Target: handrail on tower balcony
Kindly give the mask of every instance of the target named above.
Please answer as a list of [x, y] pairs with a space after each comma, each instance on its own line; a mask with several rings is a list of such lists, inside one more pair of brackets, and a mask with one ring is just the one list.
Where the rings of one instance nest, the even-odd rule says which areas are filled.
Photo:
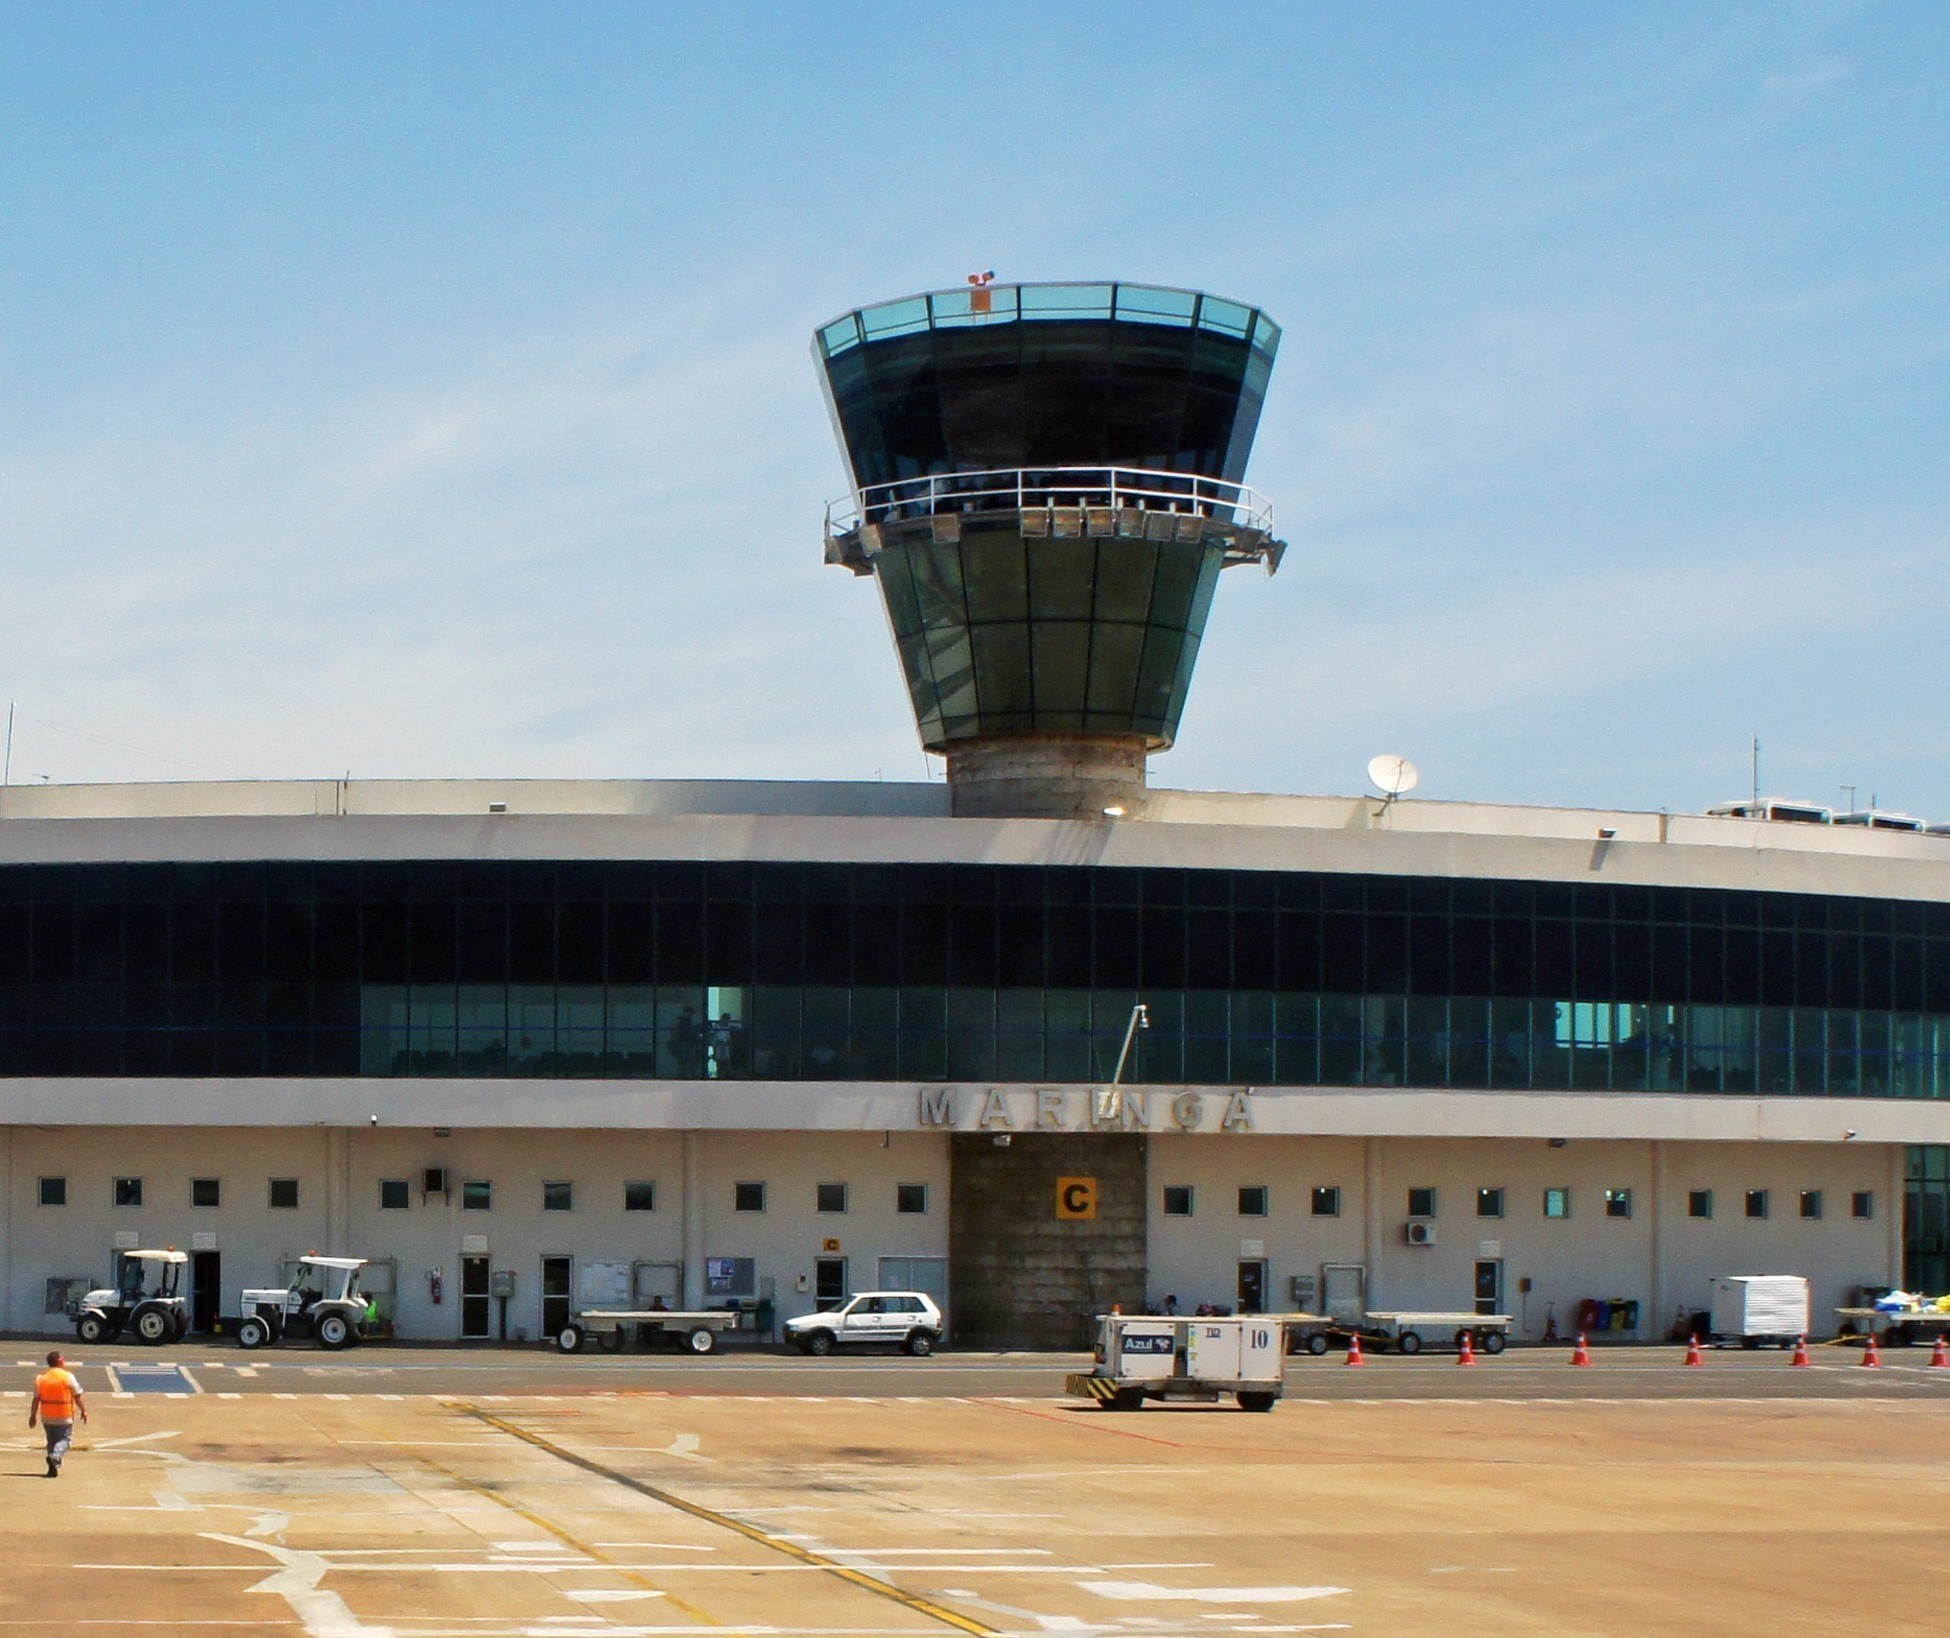
[[867, 486], [852, 495], [827, 504], [826, 533], [829, 538], [855, 532], [863, 525], [901, 522], [946, 513], [1018, 512], [1043, 508], [1100, 508], [1198, 515], [1270, 537], [1274, 526], [1271, 501], [1248, 486], [1189, 473], [1115, 466], [1066, 466], [940, 473]]

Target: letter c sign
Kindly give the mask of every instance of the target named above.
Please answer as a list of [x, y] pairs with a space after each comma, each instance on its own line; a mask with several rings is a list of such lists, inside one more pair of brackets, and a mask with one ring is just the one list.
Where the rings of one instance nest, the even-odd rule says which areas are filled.
[[1058, 1220], [1094, 1220], [1097, 1215], [1097, 1180], [1093, 1177], [1060, 1177], [1056, 1180], [1055, 1215]]

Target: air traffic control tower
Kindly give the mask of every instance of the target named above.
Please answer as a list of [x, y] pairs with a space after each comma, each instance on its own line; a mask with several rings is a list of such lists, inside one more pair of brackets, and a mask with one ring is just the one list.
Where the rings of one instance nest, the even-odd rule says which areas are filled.
[[827, 509], [826, 559], [879, 581], [925, 749], [945, 756], [954, 814], [1098, 818], [1144, 811], [1146, 756], [1173, 744], [1220, 569], [1255, 561], [1272, 573], [1281, 555], [1268, 502], [1241, 484], [1281, 331], [1258, 309], [1196, 292], [1121, 283], [971, 285], [857, 309], [820, 328], [813, 343], [832, 415], [849, 464], [854, 492]]

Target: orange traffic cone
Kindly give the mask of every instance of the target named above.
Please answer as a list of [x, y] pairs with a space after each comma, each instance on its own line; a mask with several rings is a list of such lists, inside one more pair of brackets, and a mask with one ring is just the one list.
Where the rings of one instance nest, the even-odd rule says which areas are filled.
[[1867, 1337], [1863, 1356], [1859, 1363], [1862, 1367], [1875, 1368], [1881, 1368], [1881, 1362], [1875, 1335], [1871, 1332]]
[[1459, 1366], [1471, 1367], [1477, 1364], [1473, 1348], [1472, 1335], [1466, 1329], [1462, 1334], [1458, 1358]]
[[1577, 1338], [1570, 1361], [1573, 1367], [1590, 1367], [1592, 1363], [1585, 1333], [1580, 1332]]
[[1703, 1367], [1703, 1357], [1698, 1336], [1694, 1335], [1689, 1338], [1688, 1348], [1683, 1363], [1687, 1367]]
[[1805, 1335], [1798, 1337], [1794, 1352], [1790, 1362], [1791, 1367], [1811, 1368], [1812, 1363], [1808, 1350]]
[[1350, 1337], [1349, 1347], [1346, 1362], [1347, 1367], [1363, 1367], [1365, 1363], [1362, 1352], [1360, 1336], [1357, 1334]]
[[1943, 1333], [1939, 1332], [1928, 1364], [1930, 1368], [1950, 1368], [1950, 1348], [1946, 1348], [1946, 1342]]

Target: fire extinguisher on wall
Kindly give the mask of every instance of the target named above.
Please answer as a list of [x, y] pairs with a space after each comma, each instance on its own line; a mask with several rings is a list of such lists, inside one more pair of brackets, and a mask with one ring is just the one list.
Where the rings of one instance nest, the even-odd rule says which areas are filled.
[[437, 1267], [428, 1271], [429, 1300], [434, 1305], [441, 1305], [443, 1301], [443, 1271]]

